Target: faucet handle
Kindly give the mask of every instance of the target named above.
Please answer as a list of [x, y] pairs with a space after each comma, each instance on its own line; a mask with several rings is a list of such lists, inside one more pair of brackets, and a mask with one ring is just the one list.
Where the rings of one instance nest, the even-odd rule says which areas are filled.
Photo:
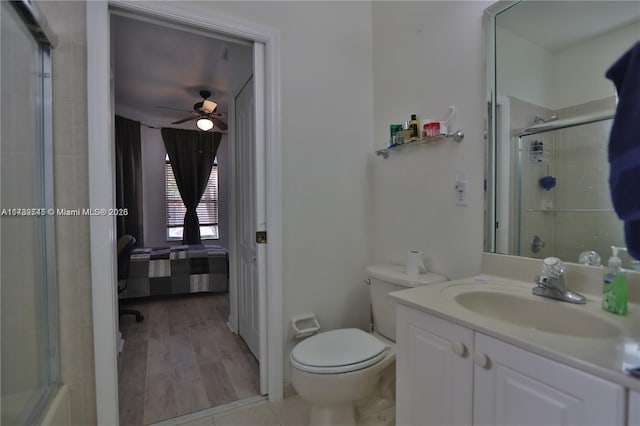
[[555, 279], [561, 279], [563, 276], [565, 271], [565, 267], [563, 263], [559, 258], [555, 257], [548, 257], [543, 260], [543, 264], [541, 269], [542, 275], [545, 275], [550, 278]]

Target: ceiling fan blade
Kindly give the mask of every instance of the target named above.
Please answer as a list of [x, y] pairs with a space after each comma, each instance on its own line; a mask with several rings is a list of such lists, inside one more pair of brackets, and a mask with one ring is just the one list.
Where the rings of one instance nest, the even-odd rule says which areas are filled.
[[182, 109], [170, 107], [162, 106], [154, 106], [155, 108], [164, 109], [172, 110], [176, 111], [189, 112], [193, 112], [190, 110]]
[[199, 118], [199, 115], [191, 115], [193, 116], [186, 117], [184, 118], [171, 123], [172, 124], [179, 124], [193, 120], [195, 120]]
[[228, 128], [227, 124], [223, 121], [216, 117], [211, 117], [212, 120], [215, 125], [223, 131], [228, 129]]

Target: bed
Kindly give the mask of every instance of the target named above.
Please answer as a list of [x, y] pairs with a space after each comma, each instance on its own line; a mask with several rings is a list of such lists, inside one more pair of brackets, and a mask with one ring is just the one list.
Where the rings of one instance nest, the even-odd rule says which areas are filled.
[[132, 252], [126, 289], [120, 295], [121, 299], [163, 295], [172, 295], [205, 292], [228, 292], [229, 271], [228, 250], [224, 247], [216, 245], [178, 245], [180, 246], [135, 248]]

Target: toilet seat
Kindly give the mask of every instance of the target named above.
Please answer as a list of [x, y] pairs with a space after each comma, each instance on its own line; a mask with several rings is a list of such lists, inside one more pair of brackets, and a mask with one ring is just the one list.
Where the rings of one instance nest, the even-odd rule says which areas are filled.
[[296, 368], [302, 371], [321, 374], [336, 374], [356, 371], [368, 367], [377, 363], [385, 357], [388, 346], [375, 337], [359, 329], [351, 328], [349, 329], [342, 329], [321, 333], [306, 339], [295, 346], [291, 352], [290, 357], [291, 364]]

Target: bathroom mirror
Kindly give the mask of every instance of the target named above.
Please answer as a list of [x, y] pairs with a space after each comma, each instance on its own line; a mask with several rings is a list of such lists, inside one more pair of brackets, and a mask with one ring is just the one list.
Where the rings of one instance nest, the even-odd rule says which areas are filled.
[[555, 256], [570, 262], [588, 261], [598, 263], [597, 256], [584, 254], [595, 250], [605, 263], [610, 255], [610, 245], [624, 246], [623, 225], [613, 210], [608, 183], [609, 166], [607, 156], [608, 138], [614, 115], [616, 101], [614, 84], [604, 77], [606, 70], [625, 52], [640, 39], [640, 1], [528, 1], [497, 2], [485, 11], [484, 30], [486, 93], [485, 121], [487, 130], [485, 228], [485, 251], [536, 258]]

